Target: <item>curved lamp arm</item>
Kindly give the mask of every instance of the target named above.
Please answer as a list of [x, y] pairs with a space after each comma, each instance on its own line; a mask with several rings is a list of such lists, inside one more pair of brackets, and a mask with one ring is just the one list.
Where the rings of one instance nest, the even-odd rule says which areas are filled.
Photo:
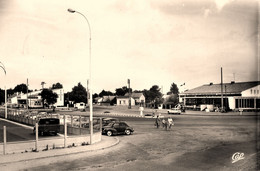
[[4, 67], [2, 66], [0, 66], [4, 71], [6, 76], [6, 71]]

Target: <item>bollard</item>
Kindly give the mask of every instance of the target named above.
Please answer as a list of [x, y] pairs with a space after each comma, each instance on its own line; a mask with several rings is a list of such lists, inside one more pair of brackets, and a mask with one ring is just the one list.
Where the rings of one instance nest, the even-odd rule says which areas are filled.
[[3, 137], [4, 141], [3, 148], [3, 153], [5, 156], [6, 152], [6, 126], [3, 126]]
[[71, 127], [73, 127], [73, 115], [71, 115]]
[[36, 138], [35, 145], [35, 151], [37, 151], [38, 147], [38, 124], [36, 121], [35, 128], [35, 134]]
[[67, 125], [66, 120], [66, 116], [64, 113], [64, 148], [66, 148], [67, 144]]
[[102, 118], [100, 118], [100, 131], [102, 134]]
[[79, 128], [81, 128], [81, 115], [79, 115]]

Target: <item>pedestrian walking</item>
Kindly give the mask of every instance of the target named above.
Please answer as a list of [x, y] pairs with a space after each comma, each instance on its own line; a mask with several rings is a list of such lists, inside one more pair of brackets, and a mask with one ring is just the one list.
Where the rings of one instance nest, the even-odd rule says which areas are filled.
[[158, 115], [157, 116], [155, 122], [156, 127], [159, 128], [160, 126], [160, 119]]
[[173, 124], [173, 119], [169, 117], [168, 120], [168, 128], [171, 129], [171, 128], [174, 123]]
[[167, 129], [167, 123], [165, 119], [163, 119], [162, 121], [163, 129], [164, 127], [166, 131]]

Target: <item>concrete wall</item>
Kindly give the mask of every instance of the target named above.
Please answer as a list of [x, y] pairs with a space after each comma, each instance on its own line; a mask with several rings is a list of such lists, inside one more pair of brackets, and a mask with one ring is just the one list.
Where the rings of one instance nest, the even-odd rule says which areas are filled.
[[[34, 150], [36, 147], [36, 141], [19, 141], [21, 142], [17, 142], [7, 143], [6, 148], [6, 154], [18, 153], [27, 152], [31, 152], [33, 148]], [[54, 148], [63, 148], [64, 146], [64, 137], [56, 137], [58, 136], [51, 138], [41, 139], [38, 141], [37, 146], [38, 151], [43, 151], [47, 146], [48, 145], [49, 150]], [[84, 136], [79, 136], [67, 137], [66, 144], [67, 144], [66, 147], [71, 147], [73, 143], [76, 146], [82, 146], [83, 142], [85, 144], [89, 144], [90, 142], [90, 136], [88, 135], [82, 135]], [[102, 136], [100, 132], [96, 132], [98, 133], [94, 133], [93, 136], [92, 143], [96, 143], [101, 141], [101, 136]], [[3, 153], [3, 143], [0, 143], [0, 155], [4, 154]]]

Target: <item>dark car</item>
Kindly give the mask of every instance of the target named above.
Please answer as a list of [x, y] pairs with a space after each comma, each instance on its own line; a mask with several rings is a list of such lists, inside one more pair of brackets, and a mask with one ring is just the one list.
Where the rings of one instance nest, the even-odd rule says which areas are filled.
[[[60, 132], [60, 119], [56, 118], [41, 118], [38, 122], [38, 134], [40, 134], [40, 135], [53, 133], [55, 135]], [[35, 134], [36, 133], [36, 129], [34, 125], [33, 133]]]
[[[103, 129], [105, 125], [106, 127], [109, 123], [114, 122], [119, 122], [119, 119], [117, 118], [102, 118], [102, 129]], [[100, 120], [98, 119], [96, 123], [94, 125], [94, 129], [100, 129]]]
[[104, 128], [102, 132], [102, 133], [107, 135], [110, 136], [114, 135], [123, 134], [129, 135], [133, 133], [134, 131], [134, 129], [132, 127], [128, 126], [129, 125], [125, 122], [121, 122], [123, 121], [119, 122], [112, 122], [106, 126]]

